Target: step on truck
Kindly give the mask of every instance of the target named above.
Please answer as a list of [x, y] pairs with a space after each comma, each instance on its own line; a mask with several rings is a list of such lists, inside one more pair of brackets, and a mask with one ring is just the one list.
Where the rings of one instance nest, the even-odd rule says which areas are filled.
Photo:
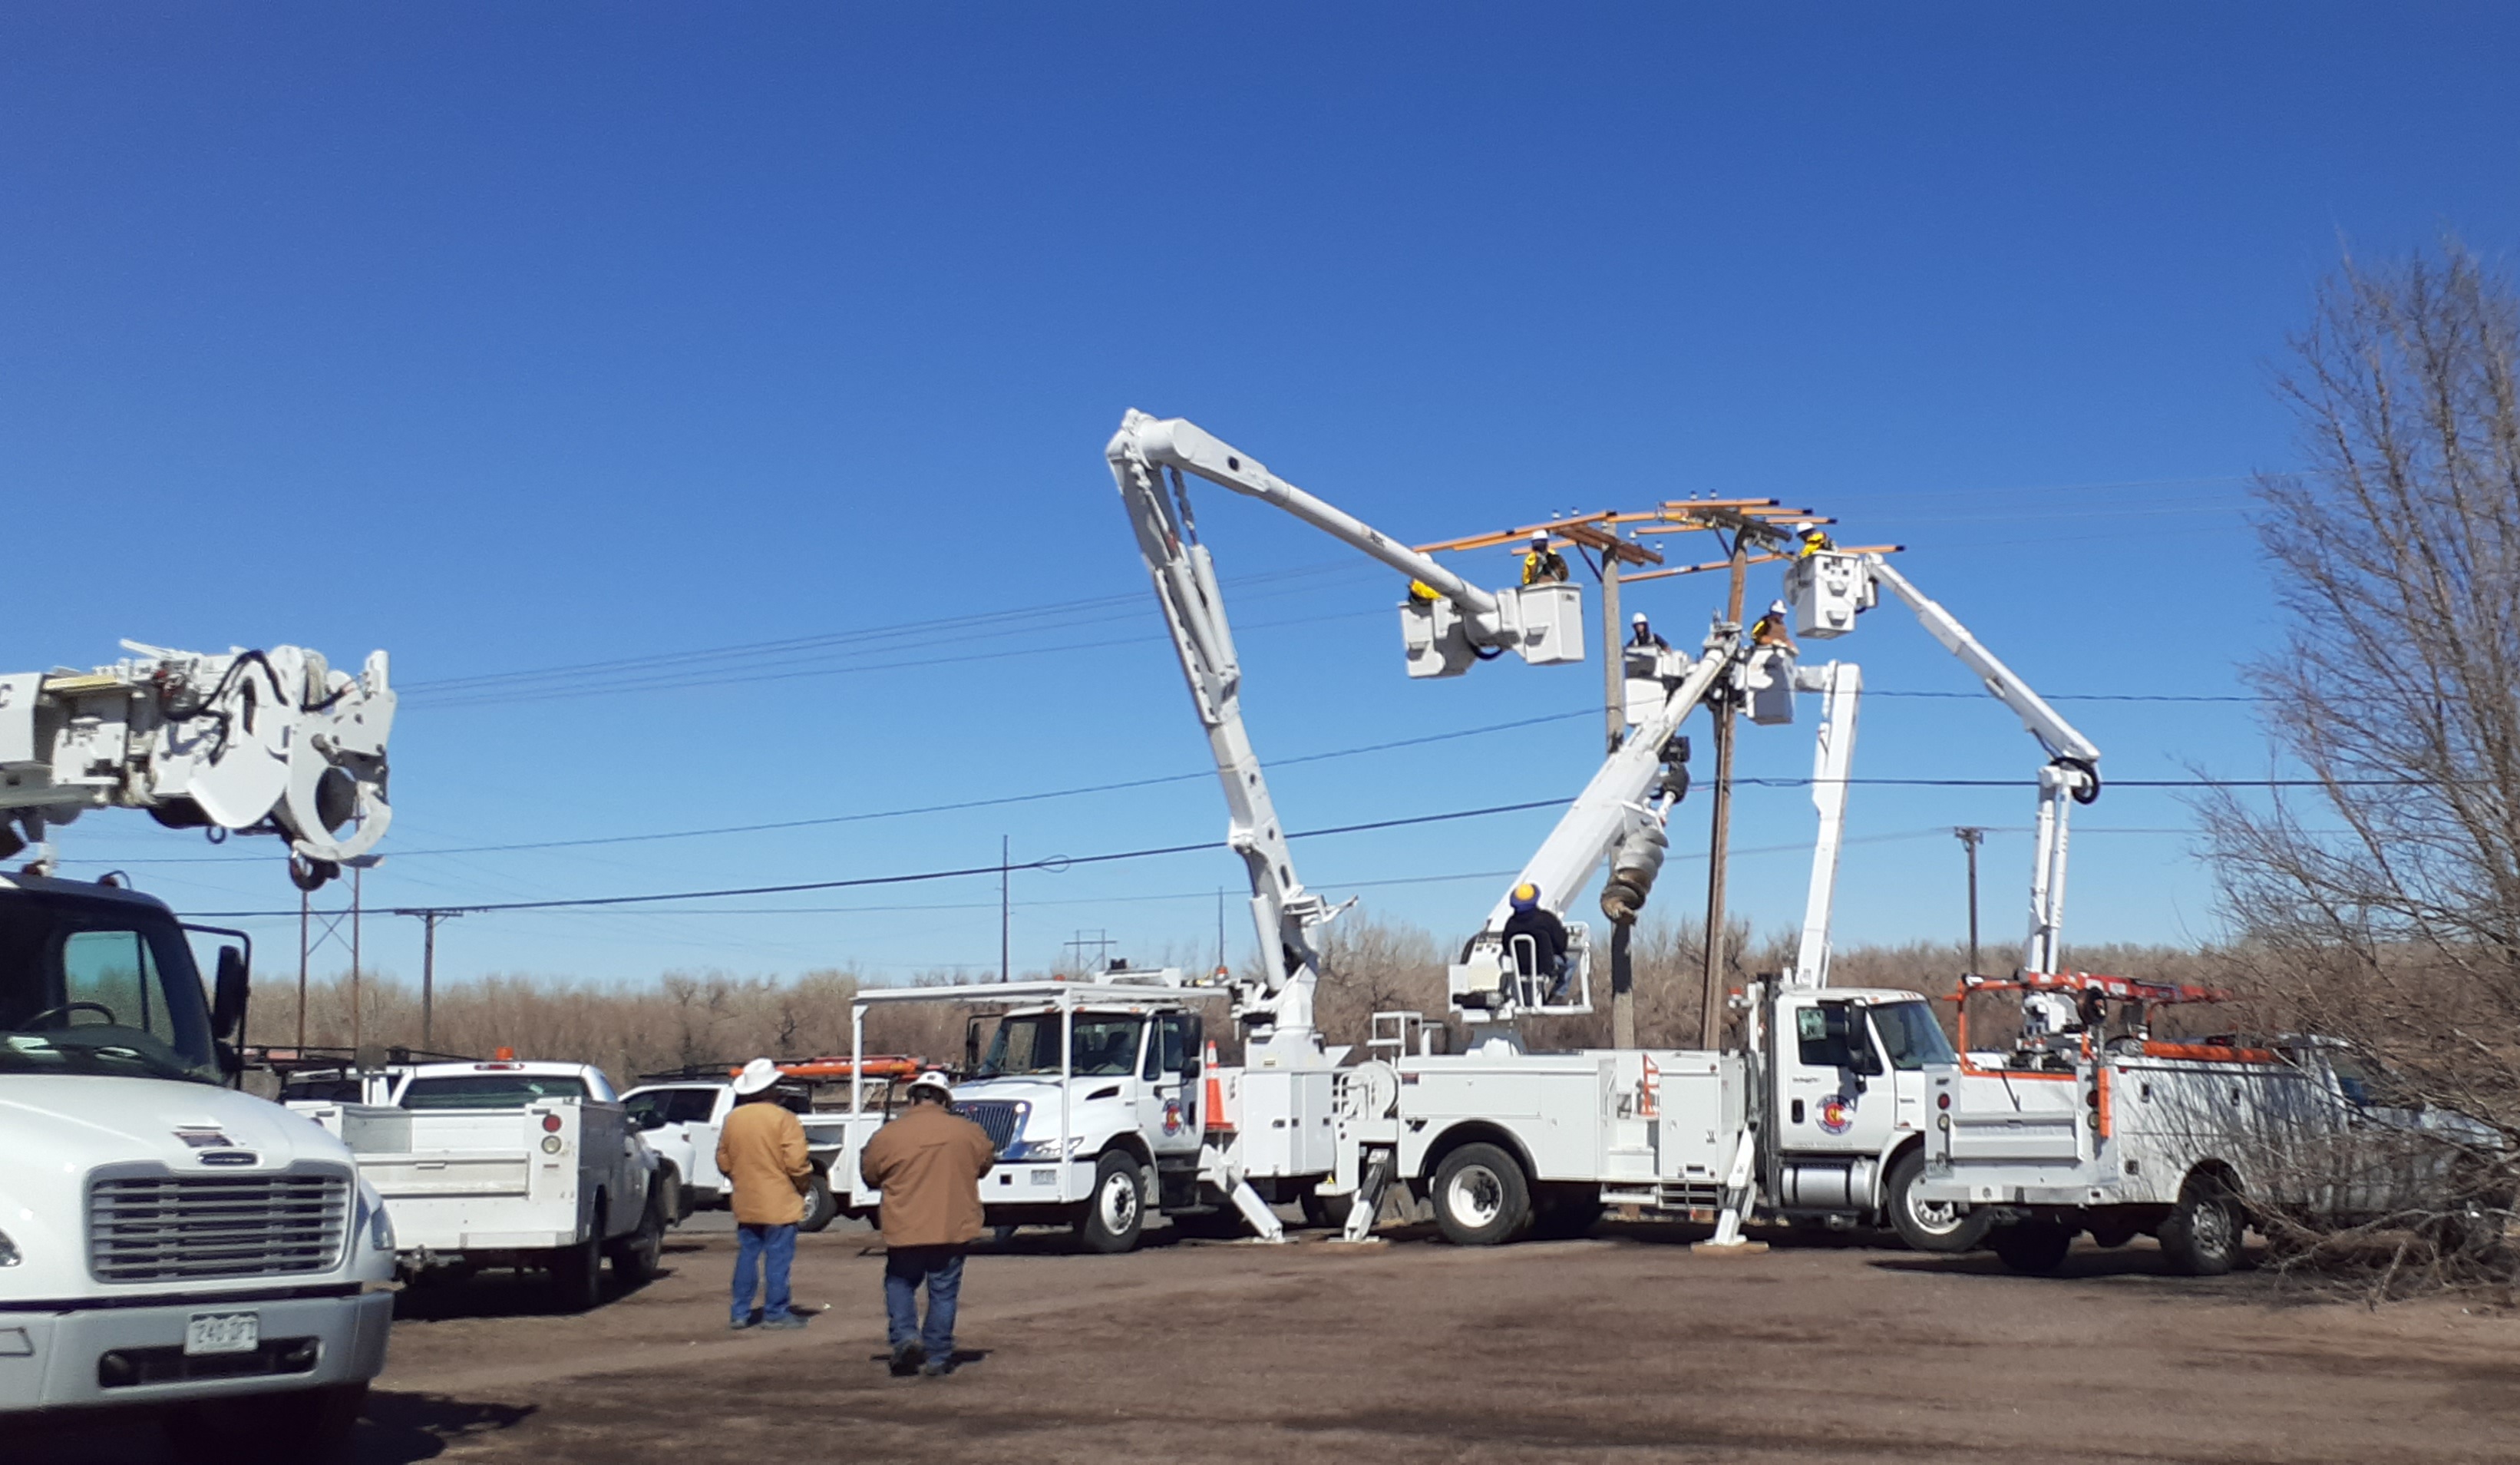
[[2466, 1183], [2469, 1166], [2486, 1170], [2504, 1145], [2498, 1131], [2472, 1118], [2402, 1099], [2378, 1063], [2338, 1038], [2295, 1035], [2255, 1043], [2228, 1033], [2197, 1040], [2155, 1039], [2150, 1016], [2167, 1005], [2223, 1000], [2227, 994], [2208, 988], [2082, 973], [2022, 973], [2008, 979], [1965, 978], [1957, 993], [1965, 1051], [1969, 998], [2006, 993], [2020, 997], [2024, 1023], [2006, 1049], [1968, 1052], [1958, 1073], [1936, 1079], [1938, 1119], [1918, 1193], [1927, 1203], [1965, 1207], [1994, 1225], [1986, 1241], [2013, 1270], [2052, 1273], [2081, 1233], [2109, 1248], [2145, 1234], [2156, 1237], [2173, 1272], [2200, 1276], [2225, 1274], [2238, 1261], [2247, 1225], [2280, 1212], [2319, 1230], [2413, 1217], [2452, 1244], [2462, 1227], [2498, 1231], [2510, 1215], [2510, 1199]]
[[[853, 1043], [862, 1048], [868, 1011], [906, 1002], [950, 1002], [984, 1011], [972, 1016], [953, 1108], [987, 1131], [998, 1161], [980, 1184], [985, 1214], [990, 1226], [1056, 1225], [1071, 1229], [1083, 1251], [1105, 1253], [1134, 1251], [1153, 1215], [1193, 1223], [1207, 1217], [1277, 1240], [1283, 1233], [1271, 1202], [1322, 1204], [1315, 1194], [1334, 1170], [1333, 1073], [1326, 1066], [1299, 1072], [1210, 1066], [1202, 1007], [1227, 998], [1225, 989], [1190, 984], [1179, 971], [1118, 968], [1068, 980], [860, 991], [852, 1009]], [[854, 1216], [876, 1215], [881, 1199], [859, 1175], [863, 1146], [893, 1114], [861, 1079], [832, 1179], [849, 1182], [841, 1209]]]
[[394, 706], [382, 652], [355, 678], [293, 647], [203, 657], [134, 645], [135, 658], [92, 671], [0, 675], [0, 855], [22, 867], [0, 878], [0, 1426], [50, 1411], [150, 1411], [164, 1420], [187, 1459], [225, 1453], [271, 1461], [331, 1459], [344, 1450], [388, 1343], [395, 1240], [389, 1216], [338, 1139], [273, 1103], [238, 1091], [249, 993], [250, 941], [243, 933], [183, 923], [164, 904], [107, 876], [96, 882], [60, 879], [49, 831], [100, 806], [141, 807], [170, 826], [283, 836], [297, 882], [311, 889], [371, 848], [385, 828], [384, 743]]
[[380, 1076], [372, 1104], [296, 1103], [290, 1106], [343, 1140], [392, 1218], [401, 1272], [418, 1281], [457, 1280], [489, 1267], [530, 1268], [546, 1272], [558, 1305], [580, 1311], [601, 1302], [601, 1268], [608, 1259], [620, 1282], [635, 1286], [654, 1277], [670, 1217], [671, 1191], [657, 1182], [659, 1165], [600, 1070], [584, 1065], [495, 1057], [489, 1061], [420, 1064]]

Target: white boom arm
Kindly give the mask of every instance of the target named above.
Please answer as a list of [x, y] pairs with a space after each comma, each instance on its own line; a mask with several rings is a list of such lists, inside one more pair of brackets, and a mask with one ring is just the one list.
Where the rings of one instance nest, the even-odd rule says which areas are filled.
[[396, 705], [383, 651], [372, 653], [358, 677], [331, 668], [320, 654], [291, 646], [201, 656], [125, 641], [136, 657], [84, 673], [64, 670], [0, 675], [0, 859], [32, 846], [34, 866], [48, 870], [54, 860], [46, 826], [70, 822], [89, 807], [142, 808], [169, 827], [280, 834], [291, 842], [292, 878], [310, 891], [377, 845], [388, 826], [386, 744]]
[[2092, 803], [2100, 793], [2099, 750], [1977, 640], [1954, 616], [1874, 554], [1862, 557], [1870, 579], [1891, 588], [1936, 640], [1977, 674], [1988, 691], [2014, 712], [2049, 756], [2040, 772], [2040, 801], [2030, 904], [2030, 928], [2024, 950], [2023, 969], [2036, 972], [2057, 971], [2067, 865], [2070, 802]]
[[1229, 802], [1229, 844], [1245, 861], [1260, 950], [1277, 953], [1258, 982], [1236, 984], [1236, 1015], [1248, 1029], [1251, 1048], [1292, 1063], [1321, 1052], [1312, 1013], [1319, 974], [1318, 932], [1336, 912], [1300, 883], [1239, 710], [1239, 668], [1211, 556], [1199, 542], [1183, 475], [1191, 475], [1275, 506], [1331, 534], [1432, 590], [1441, 605], [1412, 599], [1402, 610], [1411, 675], [1453, 675], [1476, 659], [1509, 649], [1535, 664], [1582, 660], [1580, 592], [1562, 583], [1491, 593], [1471, 585], [1434, 560], [1283, 481], [1252, 458], [1183, 419], [1160, 419], [1131, 409], [1106, 446], [1106, 456], [1164, 613]]
[[1854, 663], [1835, 662], [1797, 670], [1797, 686], [1822, 694], [1822, 717], [1816, 738], [1812, 799], [1819, 815], [1805, 917], [1789, 986], [1814, 989], [1827, 985], [1834, 887], [1839, 860], [1861, 693], [1861, 668]]
[[[1540, 890], [1542, 905], [1560, 914], [1641, 817], [1658, 820], [1678, 799], [1675, 793], [1652, 799], [1669, 742], [1732, 663], [1732, 636], [1710, 635], [1704, 653], [1652, 715], [1637, 726], [1598, 768], [1517, 876], [1514, 885], [1528, 883]], [[1510, 908], [1510, 887], [1492, 908], [1470, 950], [1499, 945]]]

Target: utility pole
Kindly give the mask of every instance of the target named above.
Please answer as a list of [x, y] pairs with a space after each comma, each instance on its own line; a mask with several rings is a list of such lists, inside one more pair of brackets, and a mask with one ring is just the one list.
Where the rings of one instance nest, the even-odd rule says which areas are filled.
[[1967, 870], [1968, 971], [1972, 976], [1979, 973], [1978, 864], [1977, 853], [1986, 830], [1976, 827], [1957, 827], [1953, 832], [1964, 847]]
[[296, 1044], [301, 1057], [306, 1042], [311, 895], [301, 888], [300, 902], [300, 940], [296, 1018]]
[[361, 955], [362, 898], [364, 866], [354, 866], [352, 870], [353, 900], [351, 914], [350, 969], [351, 1047], [355, 1054], [360, 1048], [362, 1035], [361, 991]]
[[1637, 1038], [1631, 952], [1632, 922], [1618, 921], [1613, 923], [1611, 935], [1612, 1046], [1620, 1050], [1631, 1050], [1637, 1047]]
[[[1705, 924], [1703, 984], [1699, 1044], [1711, 1048], [1719, 1045], [1721, 1035], [1729, 836], [1736, 707], [1731, 685], [1720, 681], [1709, 702], [1716, 743], [1716, 770], [1711, 820], [1709, 884]], [[1734, 638], [1738, 636], [1745, 598], [1747, 533], [1735, 526], [1729, 554], [1730, 582], [1726, 622]]]
[[422, 992], [422, 1022], [421, 1048], [433, 1052], [433, 986], [435, 933], [438, 922], [465, 914], [459, 909], [423, 909], [408, 913], [419, 916], [424, 921], [424, 963]]
[[1615, 753], [1620, 745], [1625, 723], [1624, 661], [1620, 596], [1620, 560], [1615, 548], [1601, 556], [1600, 584], [1602, 605], [1605, 730], [1606, 752]]
[[1011, 923], [1010, 877], [1009, 861], [1011, 846], [1009, 836], [1002, 833], [1001, 877], [1001, 952], [1000, 983], [1011, 982], [1010, 958], [1011, 944], [1010, 937]]

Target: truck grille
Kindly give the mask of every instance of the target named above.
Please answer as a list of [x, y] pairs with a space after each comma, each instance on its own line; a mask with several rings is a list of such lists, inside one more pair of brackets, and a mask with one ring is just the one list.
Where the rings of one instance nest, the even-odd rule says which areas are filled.
[[91, 1275], [106, 1283], [165, 1283], [200, 1279], [281, 1275], [328, 1271], [340, 1257], [349, 1226], [350, 1180], [340, 1171], [300, 1169], [278, 1175], [131, 1175], [93, 1179], [88, 1198]]
[[1001, 1155], [1019, 1138], [1030, 1108], [1029, 1101], [1010, 1100], [976, 1100], [953, 1104], [954, 1113], [980, 1125], [989, 1138], [995, 1151]]

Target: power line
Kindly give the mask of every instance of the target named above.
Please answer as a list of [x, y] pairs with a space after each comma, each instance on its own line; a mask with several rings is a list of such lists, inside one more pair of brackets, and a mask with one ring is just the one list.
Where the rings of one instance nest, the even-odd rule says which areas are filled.
[[[449, 910], [475, 913], [613, 907], [677, 900], [705, 899], [900, 885], [997, 874], [1006, 869], [1057, 872], [1072, 867], [1207, 850], [1221, 847], [1213, 841], [1076, 856], [1050, 856], [1010, 866], [995, 864], [946, 870], [715, 890], [623, 895], [399, 907], [390, 909], [392, 915], [417, 915], [427, 910]], [[1433, 814], [1407, 816], [1287, 834], [1288, 839], [1335, 836], [1559, 806], [1565, 801], [1551, 799]], [[235, 919], [292, 915], [296, 911], [198, 911], [200, 917]]]

